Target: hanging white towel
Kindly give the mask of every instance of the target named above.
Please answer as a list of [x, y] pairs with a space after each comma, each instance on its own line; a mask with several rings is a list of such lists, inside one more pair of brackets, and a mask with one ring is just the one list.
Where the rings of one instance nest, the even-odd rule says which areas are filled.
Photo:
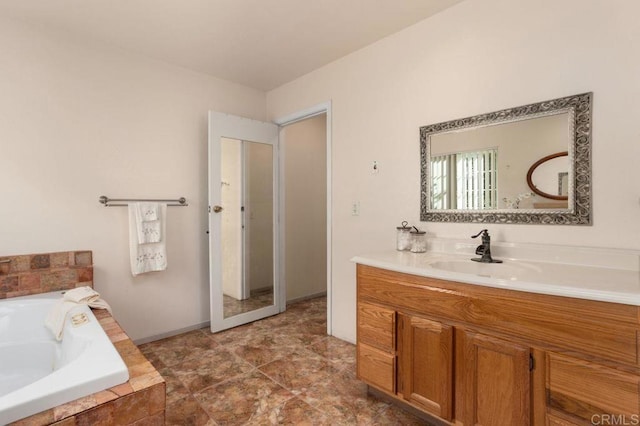
[[61, 299], [57, 301], [49, 312], [45, 320], [45, 325], [54, 335], [57, 341], [62, 340], [65, 322], [68, 313], [79, 306], [86, 305], [93, 308], [106, 309], [111, 313], [111, 309], [107, 302], [100, 298], [100, 294], [91, 288], [86, 286], [73, 289], [66, 292]]
[[139, 202], [135, 204], [136, 210], [140, 221], [154, 221], [160, 219], [160, 204], [156, 202]]
[[[150, 203], [130, 203], [128, 208], [129, 212], [130, 256], [131, 269], [133, 276], [148, 272], [165, 270], [167, 266], [166, 245], [166, 204]], [[145, 229], [142, 224], [154, 221], [157, 223], [159, 237], [156, 241], [152, 241], [141, 243], [139, 229]], [[153, 211], [146, 209], [140, 204], [157, 204], [155, 211], [156, 220], [151, 221], [138, 220], [146, 216], [137, 212]], [[151, 214], [145, 217], [153, 217]]]
[[145, 202], [133, 203], [136, 220], [136, 225], [138, 240], [138, 244], [155, 243], [160, 242], [162, 239], [161, 219], [162, 215], [161, 210], [161, 206], [159, 203]]

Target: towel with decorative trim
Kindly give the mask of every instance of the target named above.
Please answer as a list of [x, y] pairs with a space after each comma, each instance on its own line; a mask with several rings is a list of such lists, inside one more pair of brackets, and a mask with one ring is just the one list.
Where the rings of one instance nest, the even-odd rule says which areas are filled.
[[160, 242], [162, 238], [161, 223], [161, 206], [155, 202], [138, 202], [133, 204], [136, 220], [137, 236], [139, 244], [154, 243]]
[[45, 325], [53, 334], [57, 341], [62, 340], [65, 322], [69, 312], [79, 306], [86, 305], [92, 308], [105, 309], [111, 312], [111, 308], [107, 302], [100, 298], [100, 294], [88, 286], [83, 286], [65, 292], [62, 298], [57, 301], [49, 312], [45, 320]]
[[[128, 208], [129, 214], [130, 265], [133, 277], [148, 272], [165, 270], [167, 268], [166, 241], [166, 218], [167, 204], [143, 202], [145, 203], [130, 203]], [[142, 219], [150, 219], [156, 217], [155, 221], [157, 225], [159, 238], [157, 242], [141, 242], [139, 229], [144, 228], [144, 224], [153, 222], [151, 219], [146, 221]], [[145, 214], [150, 211], [155, 212], [152, 214]]]

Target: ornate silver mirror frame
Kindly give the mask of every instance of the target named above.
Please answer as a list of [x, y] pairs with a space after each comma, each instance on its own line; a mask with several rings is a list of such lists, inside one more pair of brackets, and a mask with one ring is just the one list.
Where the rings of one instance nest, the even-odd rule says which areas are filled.
[[[592, 225], [591, 165], [591, 142], [592, 92], [522, 106], [440, 123], [420, 127], [421, 169], [421, 221], [442, 222], [477, 223], [532, 224], [567, 225]], [[547, 210], [529, 209], [525, 210], [507, 209], [479, 210], [438, 210], [429, 208], [431, 192], [430, 147], [431, 135], [489, 126], [556, 114], [568, 112], [570, 123], [570, 134], [568, 150], [571, 166], [569, 187], [571, 192], [567, 209], [557, 210]]]

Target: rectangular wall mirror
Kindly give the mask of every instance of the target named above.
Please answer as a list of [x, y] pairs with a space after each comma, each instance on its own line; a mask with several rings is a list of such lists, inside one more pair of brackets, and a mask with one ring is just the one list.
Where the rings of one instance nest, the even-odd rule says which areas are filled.
[[591, 225], [591, 115], [592, 93], [586, 93], [420, 127], [421, 159], [421, 221]]

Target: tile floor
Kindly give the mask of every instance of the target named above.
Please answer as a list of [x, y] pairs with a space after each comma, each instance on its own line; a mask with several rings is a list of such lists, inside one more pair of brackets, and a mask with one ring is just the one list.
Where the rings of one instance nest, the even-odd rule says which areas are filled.
[[271, 424], [314, 425], [417, 425], [425, 422], [398, 408], [366, 394], [366, 386], [355, 378], [355, 346], [326, 335], [326, 298], [317, 298], [290, 305], [285, 313], [212, 335], [208, 329], [197, 330], [166, 339], [141, 345], [140, 349], [167, 380], [166, 425], [267, 425]]

